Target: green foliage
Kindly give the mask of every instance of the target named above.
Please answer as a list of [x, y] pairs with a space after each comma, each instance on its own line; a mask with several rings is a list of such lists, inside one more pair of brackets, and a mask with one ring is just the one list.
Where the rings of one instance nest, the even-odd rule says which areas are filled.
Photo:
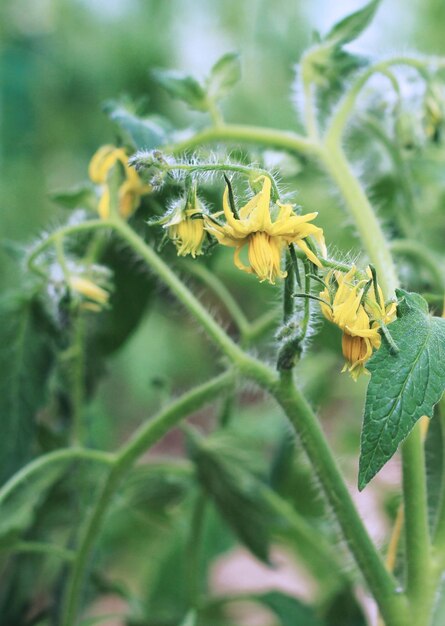
[[91, 356], [95, 358], [99, 356], [105, 357], [119, 349], [129, 338], [136, 329], [152, 302], [155, 292], [155, 279], [143, 269], [139, 269], [135, 258], [115, 240], [110, 240], [101, 255], [101, 262], [111, 270], [113, 278], [113, 291], [110, 298], [110, 307], [102, 312], [91, 322]]
[[241, 71], [240, 58], [237, 53], [227, 53], [220, 58], [213, 66], [207, 79], [206, 85], [208, 96], [213, 99], [218, 100], [224, 97], [241, 78]]
[[2, 417], [2, 435], [0, 445], [0, 483], [2, 483], [30, 457], [32, 450], [37, 412], [45, 402], [48, 378], [53, 364], [53, 353], [51, 337], [48, 331], [48, 323], [39, 298], [33, 294], [28, 295], [19, 292], [4, 296], [0, 303], [0, 413]]
[[207, 111], [206, 93], [204, 89], [196, 79], [181, 72], [164, 70], [153, 71], [153, 76], [158, 83], [166, 90], [171, 97], [181, 100], [192, 109], [199, 111]]
[[349, 15], [334, 25], [324, 38], [324, 41], [333, 43], [337, 45], [343, 45], [349, 43], [355, 39], [365, 30], [372, 20], [380, 4], [380, 0], [372, 0], [361, 9]]
[[367, 364], [371, 377], [367, 393], [361, 442], [361, 450], [359, 476], [359, 489], [363, 489], [366, 485], [393, 455], [402, 441], [406, 438], [419, 418], [425, 415], [432, 417], [434, 405], [441, 399], [445, 385], [445, 319], [429, 316], [428, 305], [421, 296], [398, 289], [398, 319], [389, 326], [390, 333], [399, 350], [396, 354], [383, 337], [381, 346]]
[[155, 464], [149, 463], [134, 469], [127, 479], [121, 491], [118, 504], [125, 508], [129, 506], [145, 515], [152, 520], [158, 518], [165, 519], [172, 508], [178, 506], [184, 499], [191, 487], [191, 476], [186, 472], [184, 473], [176, 470], [173, 464], [170, 466], [166, 465], [158, 468]]
[[141, 117], [131, 110], [129, 104], [111, 100], [104, 105], [104, 109], [110, 119], [118, 129], [122, 141], [133, 149], [145, 149], [149, 150], [162, 145], [167, 141], [168, 133], [170, 129], [169, 125], [165, 119], [158, 116], [151, 116]]
[[318, 618], [313, 609], [294, 597], [285, 594], [280, 592], [273, 591], [260, 595], [254, 596], [252, 599], [264, 605], [272, 611], [277, 617], [282, 626], [326, 626], [324, 622]]
[[58, 205], [71, 210], [76, 209], [86, 209], [91, 211], [95, 211], [97, 206], [97, 197], [93, 185], [89, 184], [82, 184], [67, 190], [51, 192], [50, 199]]
[[270, 533], [275, 522], [273, 513], [261, 497], [258, 480], [247, 468], [245, 455], [235, 445], [235, 440], [222, 435], [205, 439], [194, 433], [188, 431], [188, 438], [191, 457], [196, 466], [197, 476], [200, 483], [210, 499], [214, 502], [222, 516], [239, 538], [258, 559], [269, 562]]

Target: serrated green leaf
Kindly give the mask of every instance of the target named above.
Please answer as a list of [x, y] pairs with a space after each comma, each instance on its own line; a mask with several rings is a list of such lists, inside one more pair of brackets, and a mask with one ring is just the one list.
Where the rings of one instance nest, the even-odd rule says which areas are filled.
[[235, 533], [241, 542], [258, 558], [268, 564], [269, 558], [270, 534], [275, 522], [275, 516], [261, 496], [257, 478], [245, 466], [233, 446], [226, 446], [223, 437], [213, 437], [205, 440], [196, 435], [189, 434], [189, 447], [192, 459], [196, 465], [198, 480], [218, 509], [222, 517]]
[[18, 469], [30, 457], [35, 428], [35, 420], [37, 412], [43, 404], [46, 396], [46, 386], [53, 361], [53, 355], [50, 338], [45, 332], [44, 315], [38, 299], [33, 296], [25, 296], [18, 292], [16, 295], [4, 297], [0, 302], [0, 412], [2, 428], [2, 435], [0, 439], [0, 483], [2, 483]]
[[206, 95], [205, 91], [199, 82], [191, 76], [185, 74], [181, 72], [164, 70], [153, 71], [153, 76], [158, 83], [168, 92], [171, 97], [181, 100], [194, 110], [203, 111], [207, 110]]
[[207, 91], [210, 98], [219, 99], [225, 96], [230, 90], [241, 78], [241, 68], [239, 55], [236, 53], [227, 53], [218, 60], [211, 69], [207, 82]]
[[87, 209], [92, 211], [96, 210], [98, 200], [93, 185], [88, 183], [65, 190], [55, 191], [50, 193], [50, 199], [60, 206], [70, 209]]
[[362, 490], [366, 485], [393, 455], [402, 441], [406, 438], [419, 418], [424, 415], [432, 417], [434, 405], [441, 399], [445, 385], [445, 319], [431, 316], [428, 312], [428, 305], [420, 295], [397, 290], [399, 300], [398, 311], [398, 319], [390, 325], [389, 330], [399, 349], [399, 353], [393, 354], [386, 340], [382, 339], [381, 346], [369, 361], [367, 367], [371, 374], [371, 379], [368, 386], [361, 440], [361, 449], [359, 473], [359, 489]]
[[313, 609], [296, 598], [280, 592], [274, 591], [252, 597], [252, 599], [264, 605], [275, 613], [282, 626], [327, 626], [316, 614]]
[[372, 0], [361, 9], [349, 15], [336, 23], [324, 38], [325, 41], [331, 41], [339, 45], [347, 44], [357, 38], [366, 28], [372, 20], [377, 10], [381, 0]]
[[124, 107], [120, 102], [110, 101], [104, 104], [104, 109], [112, 122], [116, 124], [119, 129], [122, 140], [125, 144], [130, 145], [135, 149], [143, 149], [150, 150], [160, 146], [166, 143], [168, 135], [168, 129], [161, 118], [151, 117], [139, 117], [131, 111]]

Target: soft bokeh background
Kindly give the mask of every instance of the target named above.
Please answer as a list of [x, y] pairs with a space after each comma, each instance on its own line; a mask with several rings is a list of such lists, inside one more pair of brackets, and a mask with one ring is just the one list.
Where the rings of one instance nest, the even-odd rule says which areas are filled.
[[[173, 101], [150, 79], [150, 67], [178, 68], [202, 77], [222, 53], [235, 50], [241, 52], [243, 79], [223, 106], [227, 120], [283, 128], [299, 128], [290, 93], [294, 65], [310, 39], [312, 29], [327, 30], [332, 22], [364, 3], [359, 0], [273, 0], [229, 0], [213, 2], [202, 0], [2, 0], [0, 7], [1, 96], [0, 105], [0, 239], [27, 244], [47, 226], [56, 224], [67, 214], [48, 200], [49, 191], [70, 186], [85, 179], [89, 159], [99, 145], [113, 141], [115, 133], [101, 107], [105, 100], [128, 93], [133, 99], [148, 98], [151, 111], [168, 116], [180, 126], [202, 122], [200, 114], [191, 114], [183, 105]], [[97, 444], [112, 447], [170, 393], [205, 378], [218, 367], [213, 353], [193, 325], [162, 296], [152, 307], [132, 340], [112, 359], [107, 376], [89, 410]], [[361, 411], [365, 381], [354, 385], [348, 377], [338, 375], [341, 364], [337, 336], [332, 329], [323, 336], [333, 351], [309, 358], [300, 374], [311, 398], [316, 401], [339, 456], [354, 480]], [[445, 53], [445, 4], [440, 0], [384, 0], [371, 29], [354, 44], [354, 50], [370, 53], [414, 50], [436, 54]], [[329, 241], [334, 241], [342, 251], [355, 250], [356, 241], [334, 194], [314, 171], [293, 177], [300, 203], [308, 210], [318, 210]], [[233, 269], [229, 253], [218, 256], [215, 266], [248, 311], [257, 312], [253, 299], [266, 305], [277, 297], [274, 291]], [[279, 419], [276, 407], [264, 402], [252, 410], [248, 401], [240, 410], [246, 432], [261, 428], [265, 439], [278, 439], [274, 427]], [[6, 247], [0, 249], [0, 289], [15, 285], [17, 269]], [[388, 519], [375, 516], [375, 492], [360, 502], [379, 539], [387, 527]], [[382, 481], [393, 486], [398, 474], [397, 462], [383, 474]], [[176, 453], [178, 442], [173, 436], [166, 448]], [[181, 342], [176, 341], [178, 324], [181, 329]]]

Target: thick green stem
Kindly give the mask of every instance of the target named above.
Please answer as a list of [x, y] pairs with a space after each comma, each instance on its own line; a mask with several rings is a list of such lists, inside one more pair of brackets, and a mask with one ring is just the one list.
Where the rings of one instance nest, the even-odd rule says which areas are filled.
[[316, 152], [315, 144], [309, 139], [290, 131], [286, 131], [234, 124], [225, 124], [218, 127], [213, 127], [205, 129], [191, 136], [190, 138], [176, 144], [164, 148], [165, 152], [171, 152], [176, 154], [188, 151], [207, 143], [222, 142], [226, 143], [236, 141], [242, 143], [252, 143], [284, 149], [290, 152], [300, 154], [308, 154]]
[[326, 145], [320, 152], [320, 158], [332, 178], [340, 189], [349, 213], [353, 217], [364, 247], [377, 271], [380, 284], [386, 298], [392, 297], [398, 284], [398, 280], [390, 249], [373, 209], [359, 181], [353, 172], [342, 149], [337, 145]]
[[431, 563], [430, 542], [427, 511], [427, 495], [425, 473], [422, 469], [425, 467], [424, 448], [419, 424], [417, 424], [402, 446], [403, 480], [406, 556], [406, 591], [412, 605], [411, 610], [416, 619], [414, 623], [419, 626], [424, 624], [423, 620], [428, 616], [431, 605], [430, 589], [431, 585]]
[[283, 372], [281, 383], [271, 391], [282, 407], [299, 436], [329, 502], [335, 514], [349, 547], [375, 598], [386, 621], [387, 626], [407, 626], [406, 602], [402, 594], [398, 593], [396, 582], [392, 576], [386, 569], [359, 516], [320, 426], [306, 400], [293, 383], [291, 372]]
[[75, 626], [85, 573], [92, 551], [113, 497], [126, 473], [137, 459], [148, 449], [184, 418], [214, 399], [215, 395], [227, 388], [233, 383], [232, 373], [226, 373], [194, 389], [174, 402], [147, 423], [142, 425], [131, 438], [119, 451], [103, 486], [102, 491], [83, 527], [76, 556], [67, 584], [64, 602], [62, 626]]

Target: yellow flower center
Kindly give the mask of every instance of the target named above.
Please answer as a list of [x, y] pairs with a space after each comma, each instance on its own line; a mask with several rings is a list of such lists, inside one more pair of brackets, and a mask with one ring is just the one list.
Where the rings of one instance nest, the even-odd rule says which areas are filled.
[[203, 219], [193, 219], [186, 217], [178, 223], [169, 226], [168, 231], [169, 236], [174, 242], [176, 246], [178, 256], [185, 256], [189, 254], [194, 258], [198, 255], [202, 254], [202, 247], [205, 235], [204, 224]]
[[248, 256], [251, 267], [254, 273], [258, 276], [261, 281], [268, 280], [273, 284], [277, 276], [282, 278], [286, 276], [286, 273], [281, 271], [281, 258], [282, 242], [279, 238], [271, 236], [264, 232], [259, 231], [249, 235], [248, 242]]

